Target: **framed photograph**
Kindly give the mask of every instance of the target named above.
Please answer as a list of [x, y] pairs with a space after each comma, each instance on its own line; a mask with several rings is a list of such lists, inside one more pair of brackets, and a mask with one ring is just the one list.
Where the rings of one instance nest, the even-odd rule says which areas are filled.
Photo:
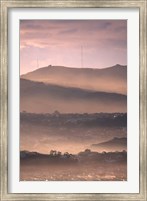
[[114, 1], [24, 1], [17, 0], [13, 1], [1, 0], [1, 7], [1, 87], [0, 91], [1, 105], [1, 200], [99, 200], [146, 200], [146, 150], [146, 123], [147, 119], [146, 94], [146, 76], [146, 40], [147, 4], [146, 0]]

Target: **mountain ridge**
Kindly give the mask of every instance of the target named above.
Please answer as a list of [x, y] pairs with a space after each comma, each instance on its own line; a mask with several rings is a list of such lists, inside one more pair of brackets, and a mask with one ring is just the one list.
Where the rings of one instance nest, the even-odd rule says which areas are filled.
[[56, 85], [72, 87], [84, 89], [87, 89], [95, 91], [102, 91], [123, 94], [127, 95], [127, 68], [126, 66], [116, 65], [115, 66], [102, 69], [86, 68], [72, 68], [61, 66], [53, 66], [49, 65], [49, 66], [41, 68], [23, 75], [20, 77], [22, 78], [34, 81], [42, 82], [50, 84], [54, 84]]
[[25, 73], [21, 75], [21, 78], [23, 78], [23, 76], [24, 76], [31, 73], [36, 72], [39, 70], [43, 70], [48, 69], [52, 67], [55, 68], [59, 68], [72, 70], [75, 69], [80, 71], [81, 70], [91, 70], [89, 71], [94, 70], [106, 70], [107, 69], [108, 70], [112, 68], [116, 68], [121, 67], [119, 68], [123, 67], [121, 68], [127, 68], [127, 65], [123, 65], [117, 64], [116, 65], [109, 67], [101, 68], [97, 68], [83, 67], [85, 68], [77, 67], [73, 67], [61, 66], [47, 65], [49, 66], [39, 67], [39, 68], [29, 72]]

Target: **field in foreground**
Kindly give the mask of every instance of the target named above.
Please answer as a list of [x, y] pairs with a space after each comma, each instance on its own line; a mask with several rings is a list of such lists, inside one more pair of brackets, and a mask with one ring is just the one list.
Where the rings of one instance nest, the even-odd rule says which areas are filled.
[[93, 152], [88, 149], [82, 152], [81, 152], [76, 155], [74, 155], [67, 153], [62, 154], [61, 152], [51, 151], [50, 154], [41, 154], [36, 152], [32, 152], [22, 151], [20, 161], [20, 180], [27, 181], [122, 181], [127, 180], [127, 151], [117, 152], [102, 152], [104, 153]]

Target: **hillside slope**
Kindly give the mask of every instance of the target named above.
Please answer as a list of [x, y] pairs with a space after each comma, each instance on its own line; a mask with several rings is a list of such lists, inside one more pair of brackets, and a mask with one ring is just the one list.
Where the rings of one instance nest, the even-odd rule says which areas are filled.
[[62, 113], [83, 113], [88, 112], [86, 113], [107, 112], [126, 112], [127, 108], [127, 97], [124, 95], [113, 93], [102, 92], [98, 92], [76, 88], [59, 86], [50, 84], [46, 84], [23, 79], [20, 79], [20, 107], [21, 111], [24, 111], [38, 113], [51, 113], [57, 110]]
[[127, 68], [126, 66], [122, 66], [117, 64], [118, 65], [116, 65], [112, 67], [102, 69], [86, 68], [72, 68], [60, 66], [52, 66], [50, 65], [46, 67], [40, 68], [36, 70], [23, 75], [20, 77], [22, 78], [34, 81], [37, 81], [52, 84], [63, 86], [74, 87], [78, 88], [94, 90], [99, 91], [103, 91], [113, 93], [127, 94]]

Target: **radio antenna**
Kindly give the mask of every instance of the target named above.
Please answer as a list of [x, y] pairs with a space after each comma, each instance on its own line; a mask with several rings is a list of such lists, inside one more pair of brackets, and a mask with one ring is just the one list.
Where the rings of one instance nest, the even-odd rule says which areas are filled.
[[81, 68], [83, 68], [83, 46], [81, 44]]
[[39, 68], [39, 64], [38, 57], [37, 58], [37, 70]]

